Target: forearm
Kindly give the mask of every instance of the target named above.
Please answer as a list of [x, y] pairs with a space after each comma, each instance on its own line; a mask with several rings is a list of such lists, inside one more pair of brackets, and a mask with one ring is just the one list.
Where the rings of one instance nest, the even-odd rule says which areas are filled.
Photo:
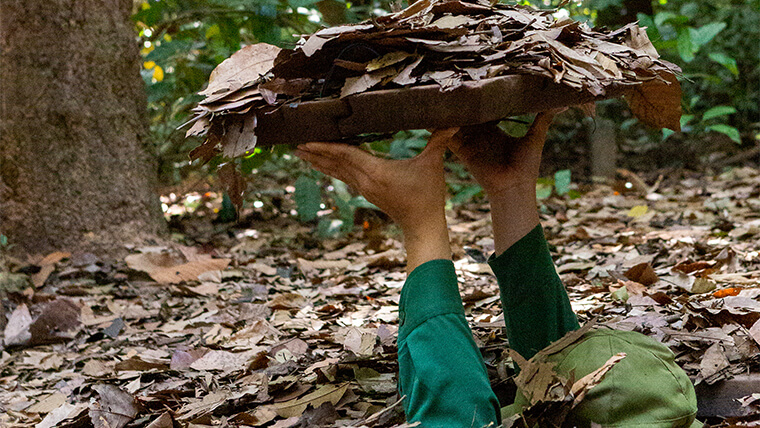
[[402, 229], [404, 233], [404, 244], [407, 254], [407, 273], [410, 274], [414, 269], [428, 261], [440, 259], [451, 260], [451, 251], [447, 226], [442, 207], [439, 213], [433, 213], [432, 217], [420, 216], [418, 217], [425, 217], [423, 222], [402, 225]]
[[498, 255], [504, 252], [532, 230], [539, 224], [535, 186], [535, 180], [527, 180], [501, 189], [495, 192], [487, 192], [491, 207], [492, 224], [494, 236], [495, 254]]

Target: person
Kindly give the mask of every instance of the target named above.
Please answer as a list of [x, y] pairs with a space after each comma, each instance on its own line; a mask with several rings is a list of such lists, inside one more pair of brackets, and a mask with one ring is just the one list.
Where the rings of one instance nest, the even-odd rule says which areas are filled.
[[592, 330], [566, 348], [546, 355], [536, 353], [580, 327], [565, 290], [555, 270], [539, 219], [535, 189], [545, 137], [556, 111], [539, 113], [525, 136], [517, 140], [509, 137], [493, 124], [433, 131], [424, 150], [413, 159], [393, 160], [378, 158], [356, 147], [334, 143], [305, 143], [294, 153], [320, 171], [345, 182], [386, 213], [402, 228], [407, 256], [407, 279], [402, 289], [399, 307], [398, 359], [400, 395], [405, 396], [404, 407], [408, 422], [420, 422], [423, 427], [479, 427], [500, 425], [502, 418], [525, 410], [531, 402], [520, 391], [515, 403], [502, 409], [489, 383], [485, 365], [465, 317], [455, 273], [444, 210], [446, 196], [443, 157], [448, 147], [483, 188], [490, 202], [495, 251], [489, 262], [499, 285], [509, 346], [526, 359], [539, 356], [555, 364], [560, 373], [578, 379], [602, 366], [609, 357], [623, 351], [626, 355], [570, 414], [565, 426], [670, 427], [697, 426], [694, 388], [685, 373], [675, 364], [673, 354], [666, 347], [638, 333]]

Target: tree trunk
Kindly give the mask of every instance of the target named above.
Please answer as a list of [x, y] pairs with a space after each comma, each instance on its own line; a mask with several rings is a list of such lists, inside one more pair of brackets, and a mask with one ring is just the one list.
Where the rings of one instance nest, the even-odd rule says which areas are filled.
[[140, 64], [137, 40], [130, 17], [133, 0], [0, 0], [0, 230], [20, 252], [44, 253], [54, 250], [81, 250], [100, 251], [123, 247], [123, 243], [159, 233], [165, 226], [154, 190], [156, 172], [147, 145], [146, 94], [139, 74]]

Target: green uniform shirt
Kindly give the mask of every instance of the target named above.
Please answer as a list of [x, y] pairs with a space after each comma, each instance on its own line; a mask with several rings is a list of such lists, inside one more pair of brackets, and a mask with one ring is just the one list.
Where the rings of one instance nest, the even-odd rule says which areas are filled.
[[[398, 337], [399, 381], [400, 393], [406, 396], [404, 406], [408, 422], [421, 422], [424, 427], [480, 427], [500, 423], [500, 406], [490, 384], [481, 354], [473, 340], [471, 331], [465, 318], [453, 263], [449, 260], [431, 260], [416, 268], [408, 277], [402, 290], [399, 311], [400, 325]], [[508, 340], [512, 348], [528, 359], [537, 352], [579, 326], [565, 290], [555, 270], [544, 236], [542, 227], [539, 225], [502, 254], [489, 261], [499, 284]]]

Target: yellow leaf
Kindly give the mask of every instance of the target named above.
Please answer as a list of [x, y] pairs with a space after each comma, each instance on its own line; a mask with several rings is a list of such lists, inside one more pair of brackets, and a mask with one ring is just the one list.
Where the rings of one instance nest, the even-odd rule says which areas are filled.
[[143, 65], [145, 69], [151, 69], [155, 67], [156, 65], [157, 64], [153, 61], [145, 61]]
[[142, 48], [140, 52], [142, 56], [146, 56], [155, 49], [154, 45], [150, 44], [152, 45], [149, 47]]
[[153, 79], [160, 82], [164, 79], [164, 73], [163, 69], [159, 66], [156, 65], [153, 69]]
[[171, 42], [172, 40], [171, 36], [168, 34], [164, 34], [163, 39], [168, 42]]
[[150, 8], [150, 4], [148, 2], [145, 2], [141, 3], [141, 8], [142, 10], [146, 10]]
[[648, 212], [648, 206], [646, 205], [637, 205], [632, 208], [627, 214], [628, 218], [629, 217], [637, 218], [642, 216]]

